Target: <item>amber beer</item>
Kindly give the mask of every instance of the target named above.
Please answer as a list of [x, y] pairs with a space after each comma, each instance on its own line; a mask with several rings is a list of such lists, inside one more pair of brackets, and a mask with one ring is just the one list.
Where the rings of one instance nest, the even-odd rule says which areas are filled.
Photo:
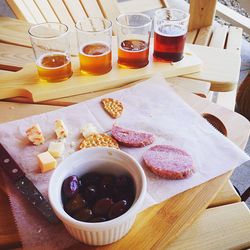
[[154, 51], [153, 55], [155, 61], [170, 62], [177, 62], [183, 59], [183, 55], [189, 18], [189, 13], [185, 12], [181, 10], [169, 8], [163, 8], [155, 12], [154, 23]]
[[76, 23], [76, 27], [77, 35], [79, 56], [80, 66], [81, 73], [85, 75], [100, 75], [108, 73], [112, 68], [112, 22], [104, 18], [94, 18], [89, 17], [79, 21]]
[[45, 80], [49, 82], [55, 82], [62, 81], [67, 79], [71, 76], [73, 72], [72, 71], [70, 58], [68, 58], [66, 54], [60, 53], [53, 53], [51, 54], [46, 54], [42, 56], [37, 60], [37, 64], [38, 72], [40, 79]]
[[117, 32], [118, 54], [118, 65], [122, 68], [138, 69], [146, 66], [149, 62], [148, 58], [149, 54], [149, 44], [151, 31], [152, 21], [151, 17], [145, 14], [141, 13], [124, 13], [116, 18], [117, 26]]
[[133, 68], [135, 69], [145, 67], [148, 63], [149, 46], [148, 45], [145, 41], [139, 40], [124, 40], [118, 49], [118, 63], [121, 67], [126, 68]]
[[71, 63], [70, 52], [70, 33], [68, 32], [68, 28], [65, 24], [49, 22], [45, 23], [38, 24], [31, 26], [28, 32], [30, 37], [31, 42], [35, 55], [39, 78], [43, 81], [52, 82], [57, 82], [61, 81], [66, 80], [72, 75]]
[[174, 26], [161, 26], [163, 27], [158, 27], [158, 29], [154, 34], [154, 52], [153, 56], [156, 61], [166, 61], [175, 62], [179, 61], [183, 58], [183, 54], [186, 38], [186, 31], [183, 31], [182, 27]]
[[95, 42], [95, 43], [88, 44], [83, 46], [80, 50], [79, 56], [80, 60], [80, 68], [82, 73], [85, 74], [96, 75], [100, 75], [104, 74], [108, 72], [112, 69], [112, 54], [109, 46], [103, 43], [99, 42]]

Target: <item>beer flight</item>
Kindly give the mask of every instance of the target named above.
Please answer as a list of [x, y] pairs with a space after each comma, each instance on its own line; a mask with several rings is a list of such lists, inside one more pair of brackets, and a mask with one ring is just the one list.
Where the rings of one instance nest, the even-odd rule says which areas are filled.
[[[58, 82], [70, 78], [73, 73], [71, 64], [70, 47], [70, 33], [67, 25], [60, 23], [44, 23], [31, 26], [29, 33], [33, 49], [35, 55], [39, 78], [48, 82]], [[87, 18], [77, 22], [75, 26], [77, 35], [78, 50], [80, 65], [80, 70], [82, 75], [102, 75], [108, 73], [112, 68], [112, 22], [104, 18]], [[120, 68], [127, 68], [136, 69], [144, 67], [149, 63], [149, 49], [152, 25], [152, 20], [150, 16], [140, 13], [127, 13], [119, 15], [116, 19], [116, 24], [118, 48], [118, 64]], [[163, 62], [178, 62], [183, 58], [183, 54], [187, 31], [189, 14], [177, 9], [169, 9], [165, 8], [155, 12], [154, 21], [154, 50], [153, 55], [154, 61]]]

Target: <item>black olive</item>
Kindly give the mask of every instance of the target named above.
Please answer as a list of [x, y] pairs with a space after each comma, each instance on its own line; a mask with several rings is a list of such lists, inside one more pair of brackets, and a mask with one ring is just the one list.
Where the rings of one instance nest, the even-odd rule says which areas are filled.
[[99, 186], [100, 192], [100, 197], [108, 197], [112, 195], [112, 193], [115, 181], [115, 177], [112, 175], [111, 175], [106, 174], [102, 176]]
[[63, 194], [64, 192], [65, 197], [69, 198], [73, 197], [77, 192], [78, 194], [79, 184], [78, 177], [74, 175], [72, 176], [70, 176], [64, 180], [62, 188], [63, 190]]
[[83, 192], [83, 197], [86, 199], [90, 206], [95, 202], [98, 196], [98, 191], [96, 186], [94, 185], [90, 185], [86, 187], [85, 188]]
[[115, 203], [110, 207], [108, 215], [109, 219], [113, 219], [125, 213], [128, 209], [128, 202], [125, 200], [121, 200]]
[[113, 191], [114, 198], [116, 201], [119, 200], [124, 199], [123, 197], [131, 196], [130, 195], [130, 193], [134, 193], [135, 188], [134, 187], [134, 183], [131, 177], [130, 177], [126, 175], [123, 175], [116, 177], [115, 181], [115, 185]]
[[120, 200], [125, 200], [127, 201], [129, 206], [131, 206], [133, 203], [135, 198], [135, 194], [134, 191], [130, 190], [126, 191], [123, 191], [118, 189], [114, 189], [113, 198], [114, 202], [116, 202]]
[[82, 187], [84, 188], [90, 185], [96, 185], [100, 182], [101, 176], [100, 174], [95, 172], [90, 172], [92, 173], [88, 173], [84, 175], [80, 178]]
[[133, 182], [129, 176], [125, 175], [121, 175], [121, 176], [116, 177], [115, 184], [117, 188], [124, 190], [128, 188], [132, 185], [133, 185]]
[[76, 212], [73, 216], [73, 218], [77, 219], [77, 220], [86, 222], [90, 220], [91, 219], [93, 215], [92, 210], [87, 208], [84, 208]]
[[96, 202], [93, 207], [93, 213], [98, 216], [104, 216], [108, 214], [110, 208], [113, 204], [113, 203], [112, 199], [108, 198], [103, 198], [101, 199], [96, 201]]
[[63, 191], [63, 188], [61, 191], [62, 202], [64, 206], [69, 199], [65, 196], [65, 195]]
[[86, 207], [86, 201], [82, 198], [80, 194], [77, 194], [73, 197], [67, 202], [66, 203], [64, 207], [66, 212], [70, 214], [76, 212], [76, 211], [81, 209], [85, 207]]

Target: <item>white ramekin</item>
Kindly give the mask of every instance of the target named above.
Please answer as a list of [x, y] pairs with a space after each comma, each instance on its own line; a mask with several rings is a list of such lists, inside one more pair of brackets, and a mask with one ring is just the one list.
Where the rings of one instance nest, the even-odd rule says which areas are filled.
[[[60, 163], [52, 175], [49, 185], [49, 200], [54, 211], [57, 216], [63, 223], [68, 232], [76, 239], [88, 245], [104, 245], [109, 244], [118, 240], [127, 234], [133, 224], [141, 206], [146, 193], [146, 178], [143, 170], [139, 163], [132, 157], [123, 151], [115, 149], [102, 147], [98, 147], [94, 148], [90, 148], [79, 151], [71, 155]], [[80, 176], [88, 172], [95, 171], [108, 172], [117, 175], [124, 173], [129, 173], [133, 177], [136, 189], [135, 201], [128, 211], [119, 217], [106, 222], [94, 223], [90, 223], [78, 221], [73, 218], [66, 213], [63, 208], [61, 196], [61, 189], [64, 179], [71, 175], [75, 175]]]

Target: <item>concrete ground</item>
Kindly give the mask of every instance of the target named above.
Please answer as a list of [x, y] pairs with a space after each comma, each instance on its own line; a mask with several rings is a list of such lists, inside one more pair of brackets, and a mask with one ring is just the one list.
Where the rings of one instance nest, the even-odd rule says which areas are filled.
[[[250, 186], [250, 161], [236, 168], [232, 175], [230, 179], [232, 180], [233, 185], [237, 187], [241, 194]], [[242, 58], [241, 73], [240, 75], [239, 86], [241, 83], [245, 78], [249, 72], [250, 70], [250, 43], [243, 39], [242, 44], [241, 56]], [[14, 15], [5, 2], [5, 0], [0, 0], [0, 16], [4, 16], [15, 17]], [[245, 150], [249, 156], [250, 154], [250, 138], [249, 140]], [[246, 203], [250, 209], [250, 197]], [[248, 7], [250, 6], [249, 2], [248, 3]], [[249, 1], [249, 0], [247, 0], [244, 2]]]

